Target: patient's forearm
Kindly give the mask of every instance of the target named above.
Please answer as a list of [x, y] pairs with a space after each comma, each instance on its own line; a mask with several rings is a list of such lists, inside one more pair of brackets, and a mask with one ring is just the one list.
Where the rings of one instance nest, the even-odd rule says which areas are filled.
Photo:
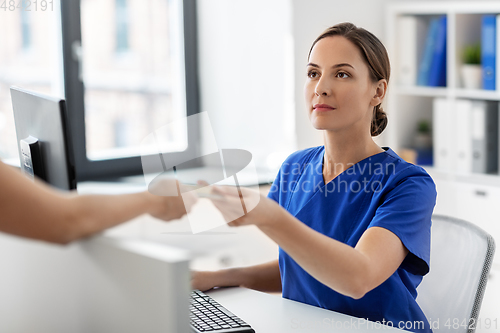
[[70, 202], [69, 209], [71, 216], [71, 220], [66, 222], [72, 226], [68, 231], [69, 241], [90, 235], [121, 223], [148, 212], [149, 208], [148, 192], [136, 193], [112, 196], [106, 195], [76, 195], [67, 199]]
[[[186, 214], [186, 207], [190, 207], [196, 200], [190, 196], [187, 201], [185, 196], [158, 196], [147, 192], [119, 195], [79, 195], [56, 190], [39, 180], [30, 181], [18, 171], [0, 162], [0, 183], [2, 187], [0, 194], [0, 210], [2, 214], [0, 221], [0, 231], [19, 236], [61, 244], [66, 244], [72, 241], [98, 232], [146, 213], [163, 220], [171, 220], [179, 218]], [[165, 180], [165, 186], [172, 186], [170, 180]]]

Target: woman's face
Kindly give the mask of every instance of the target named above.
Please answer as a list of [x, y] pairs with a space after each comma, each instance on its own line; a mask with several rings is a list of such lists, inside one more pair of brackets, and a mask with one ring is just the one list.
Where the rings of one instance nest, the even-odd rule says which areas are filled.
[[370, 77], [369, 69], [357, 47], [343, 36], [330, 36], [322, 39], [316, 43], [311, 52], [306, 72], [307, 76], [305, 86], [305, 96], [308, 113], [311, 123], [316, 129], [336, 131], [353, 131], [361, 133], [370, 129], [374, 106], [380, 103], [380, 99], [374, 98], [377, 94], [377, 82], [373, 82]]

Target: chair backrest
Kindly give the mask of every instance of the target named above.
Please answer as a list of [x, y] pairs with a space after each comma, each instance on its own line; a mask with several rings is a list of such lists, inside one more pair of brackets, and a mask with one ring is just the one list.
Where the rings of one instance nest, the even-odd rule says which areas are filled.
[[432, 218], [431, 239], [431, 263], [430, 272], [424, 277], [422, 282], [417, 289], [418, 293], [417, 301], [431, 324], [434, 333], [450, 332], [473, 333], [475, 329], [495, 249], [494, 239], [482, 229], [471, 223], [454, 218], [434, 214]]

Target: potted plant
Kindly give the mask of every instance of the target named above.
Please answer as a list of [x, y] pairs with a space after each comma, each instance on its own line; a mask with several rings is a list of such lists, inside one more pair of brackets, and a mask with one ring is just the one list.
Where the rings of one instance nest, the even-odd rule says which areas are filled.
[[468, 89], [482, 89], [482, 79], [481, 56], [481, 47], [479, 43], [476, 44], [470, 45], [465, 46], [462, 57], [463, 63], [461, 69], [461, 71], [463, 86]]
[[432, 148], [433, 148], [431, 123], [427, 120], [423, 119], [417, 123], [417, 129], [416, 134], [414, 140], [414, 146], [416, 153], [416, 163], [420, 165], [433, 165], [433, 153]]
[[423, 119], [417, 123], [417, 131], [416, 135], [414, 139], [414, 144], [415, 148], [420, 149], [428, 149], [432, 147], [432, 134], [430, 121]]

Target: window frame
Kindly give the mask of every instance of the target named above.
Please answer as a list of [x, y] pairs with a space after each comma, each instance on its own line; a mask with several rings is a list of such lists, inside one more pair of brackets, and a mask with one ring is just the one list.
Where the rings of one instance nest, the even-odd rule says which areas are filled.
[[[69, 125], [69, 143], [73, 149], [77, 181], [95, 180], [115, 178], [142, 174], [141, 156], [126, 157], [101, 160], [89, 160], [86, 153], [85, 111], [84, 97], [85, 89], [84, 84], [80, 77], [80, 64], [79, 59], [75, 54], [74, 46], [81, 45], [81, 23], [80, 0], [63, 0], [61, 4], [61, 12], [65, 97], [67, 105], [67, 117]], [[196, 0], [182, 0], [183, 14], [184, 44], [186, 115], [188, 116], [200, 113], [198, 69], [197, 25]], [[200, 145], [200, 123], [188, 128], [188, 147], [186, 151], [163, 154], [177, 161], [188, 160], [190, 156], [201, 156]], [[193, 163], [192, 167], [202, 166]]]

